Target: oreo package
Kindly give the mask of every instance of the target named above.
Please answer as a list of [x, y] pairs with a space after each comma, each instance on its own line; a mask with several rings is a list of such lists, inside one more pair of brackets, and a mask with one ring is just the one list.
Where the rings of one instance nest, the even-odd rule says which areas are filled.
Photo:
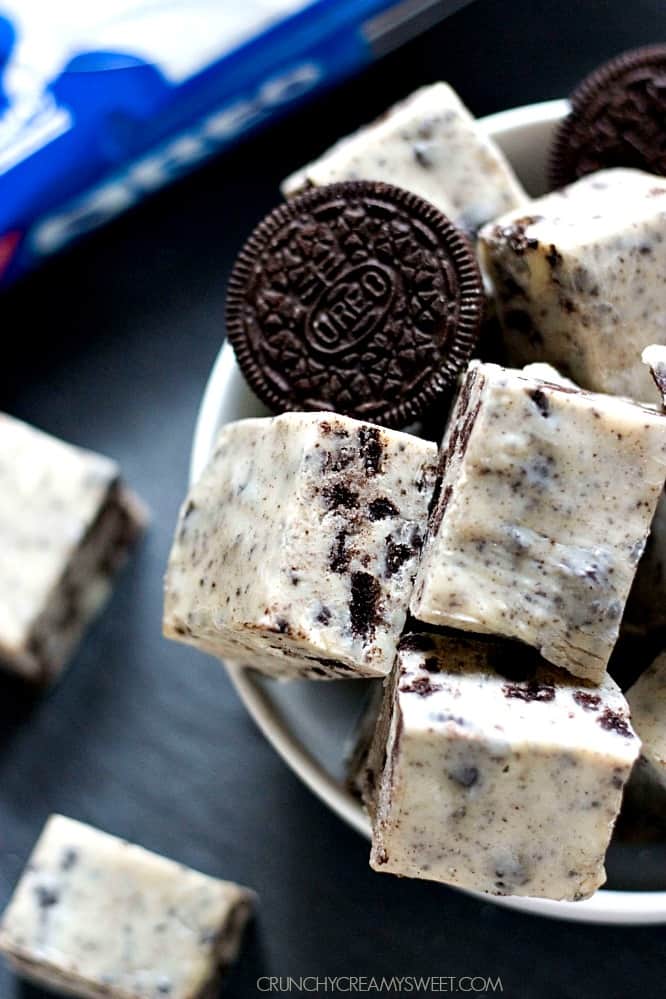
[[40, 262], [263, 124], [277, 118], [323, 88], [335, 83], [470, 1], [460, 0], [192, 0], [58, 0], [57, 5], [38, 0], [0, 0], [0, 287], [7, 284]]

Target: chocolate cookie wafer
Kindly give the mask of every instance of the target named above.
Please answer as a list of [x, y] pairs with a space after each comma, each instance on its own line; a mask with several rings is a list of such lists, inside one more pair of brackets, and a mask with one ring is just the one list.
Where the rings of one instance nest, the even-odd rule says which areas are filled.
[[641, 48], [622, 54], [595, 70], [581, 82], [570, 97], [571, 111], [557, 130], [551, 152], [549, 175], [553, 187], [563, 187], [583, 176], [604, 168], [625, 167], [641, 169], [654, 174], [666, 175], [666, 43]]
[[259, 224], [240, 253], [230, 279], [227, 304], [227, 331], [241, 368], [255, 394], [275, 411], [333, 411], [398, 428], [422, 416], [444, 393], [469, 358], [477, 338], [483, 306], [483, 291], [475, 257], [467, 238], [430, 203], [407, 191], [382, 183], [361, 181], [335, 184], [306, 192], [274, 210]]

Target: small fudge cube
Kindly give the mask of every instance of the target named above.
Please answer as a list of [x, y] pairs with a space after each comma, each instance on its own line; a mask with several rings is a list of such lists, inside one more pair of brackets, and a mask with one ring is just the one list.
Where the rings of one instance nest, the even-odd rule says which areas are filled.
[[276, 676], [324, 678], [387, 675], [406, 616], [435, 478], [437, 449], [434, 444], [335, 414], [289, 413], [273, 418], [240, 421], [223, 427], [210, 463], [183, 506], [167, 571], [164, 625], [165, 635]]
[[401, 644], [372, 756], [382, 760], [375, 798], [370, 807], [373, 825], [371, 866], [378, 871], [438, 881], [495, 894], [511, 894], [575, 900], [591, 895], [605, 880], [604, 857], [626, 782], [641, 745], [630, 727], [628, 708], [619, 688], [608, 675], [597, 689], [549, 666], [522, 647], [455, 637], [410, 635]]
[[48, 682], [56, 677], [72, 653], [88, 623], [110, 595], [113, 573], [123, 564], [130, 547], [144, 526], [145, 512], [138, 500], [120, 483], [118, 466], [112, 460], [60, 441], [7, 415], [0, 414], [0, 546], [4, 555], [0, 561], [0, 660], [5, 666], [33, 681]]
[[622, 614], [666, 474], [666, 418], [653, 410], [616, 397], [583, 392], [562, 383], [552, 383], [491, 364], [470, 364], [443, 442], [443, 473], [411, 602], [411, 611], [419, 621], [516, 638], [539, 649], [545, 659], [579, 676], [600, 682], [617, 638]]
[[20, 975], [75, 996], [114, 999], [197, 999], [209, 994], [221, 971], [235, 960], [252, 903], [253, 893], [238, 885], [210, 877], [74, 820], [56, 814], [49, 819], [0, 923], [0, 950]]
[[650, 776], [666, 792], [666, 653], [661, 653], [628, 691], [627, 698], [631, 709], [632, 721], [642, 743], [642, 755], [650, 772]]
[[484, 228], [480, 235], [482, 260], [494, 285], [509, 363], [549, 360], [584, 388], [652, 402], [657, 397], [648, 371], [640, 361], [641, 348], [653, 343], [666, 344], [666, 282], [662, 279], [666, 266], [666, 179], [635, 170], [613, 169], [591, 175], [562, 190], [533, 201], [527, 211], [514, 211]]
[[514, 208], [527, 204], [527, 196], [500, 150], [477, 123], [456, 94], [447, 84], [440, 82], [418, 90], [375, 122], [340, 141], [315, 161], [285, 180], [281, 188], [286, 197], [309, 187], [356, 179], [384, 181], [411, 191], [429, 201], [460, 227], [473, 235], [484, 223]]

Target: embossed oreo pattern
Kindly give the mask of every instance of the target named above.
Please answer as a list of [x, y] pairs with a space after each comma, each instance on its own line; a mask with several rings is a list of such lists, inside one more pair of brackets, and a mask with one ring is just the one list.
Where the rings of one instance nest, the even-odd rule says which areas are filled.
[[227, 330], [239, 363], [252, 389], [274, 410], [330, 410], [392, 426], [401, 426], [418, 417], [443, 393], [470, 356], [477, 337], [482, 308], [482, 288], [474, 255], [465, 237], [432, 205], [412, 194], [387, 184], [361, 181], [336, 184], [309, 191], [275, 210], [256, 228], [238, 258], [230, 279], [227, 303]]
[[617, 167], [635, 168], [666, 177], [666, 45], [653, 45], [622, 54], [592, 73], [579, 85], [570, 98], [572, 109], [556, 133], [550, 159], [550, 179], [554, 187], [562, 187], [583, 176], [601, 169]]

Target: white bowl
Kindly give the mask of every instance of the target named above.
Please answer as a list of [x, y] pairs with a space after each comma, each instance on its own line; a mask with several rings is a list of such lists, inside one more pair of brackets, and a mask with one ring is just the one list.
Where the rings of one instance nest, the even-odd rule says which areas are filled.
[[[369, 821], [355, 798], [344, 788], [344, 744], [353, 729], [366, 685], [360, 681], [321, 684], [304, 681], [276, 683], [227, 662], [228, 671], [243, 702], [269, 741], [306, 785], [336, 813], [367, 838], [370, 834]], [[530, 193], [539, 195], [545, 188], [545, 159], [552, 131], [568, 109], [565, 101], [553, 101], [510, 110], [482, 119], [482, 125], [502, 148]], [[666, 891], [599, 891], [589, 900], [573, 903], [514, 897], [477, 896], [497, 904], [535, 914], [596, 923], [641, 924], [666, 922]], [[249, 416], [265, 415], [267, 411], [247, 388], [228, 343], [224, 345], [215, 363], [203, 397], [194, 438], [191, 465], [191, 482], [199, 477], [209, 457], [218, 429], [225, 423]]]

